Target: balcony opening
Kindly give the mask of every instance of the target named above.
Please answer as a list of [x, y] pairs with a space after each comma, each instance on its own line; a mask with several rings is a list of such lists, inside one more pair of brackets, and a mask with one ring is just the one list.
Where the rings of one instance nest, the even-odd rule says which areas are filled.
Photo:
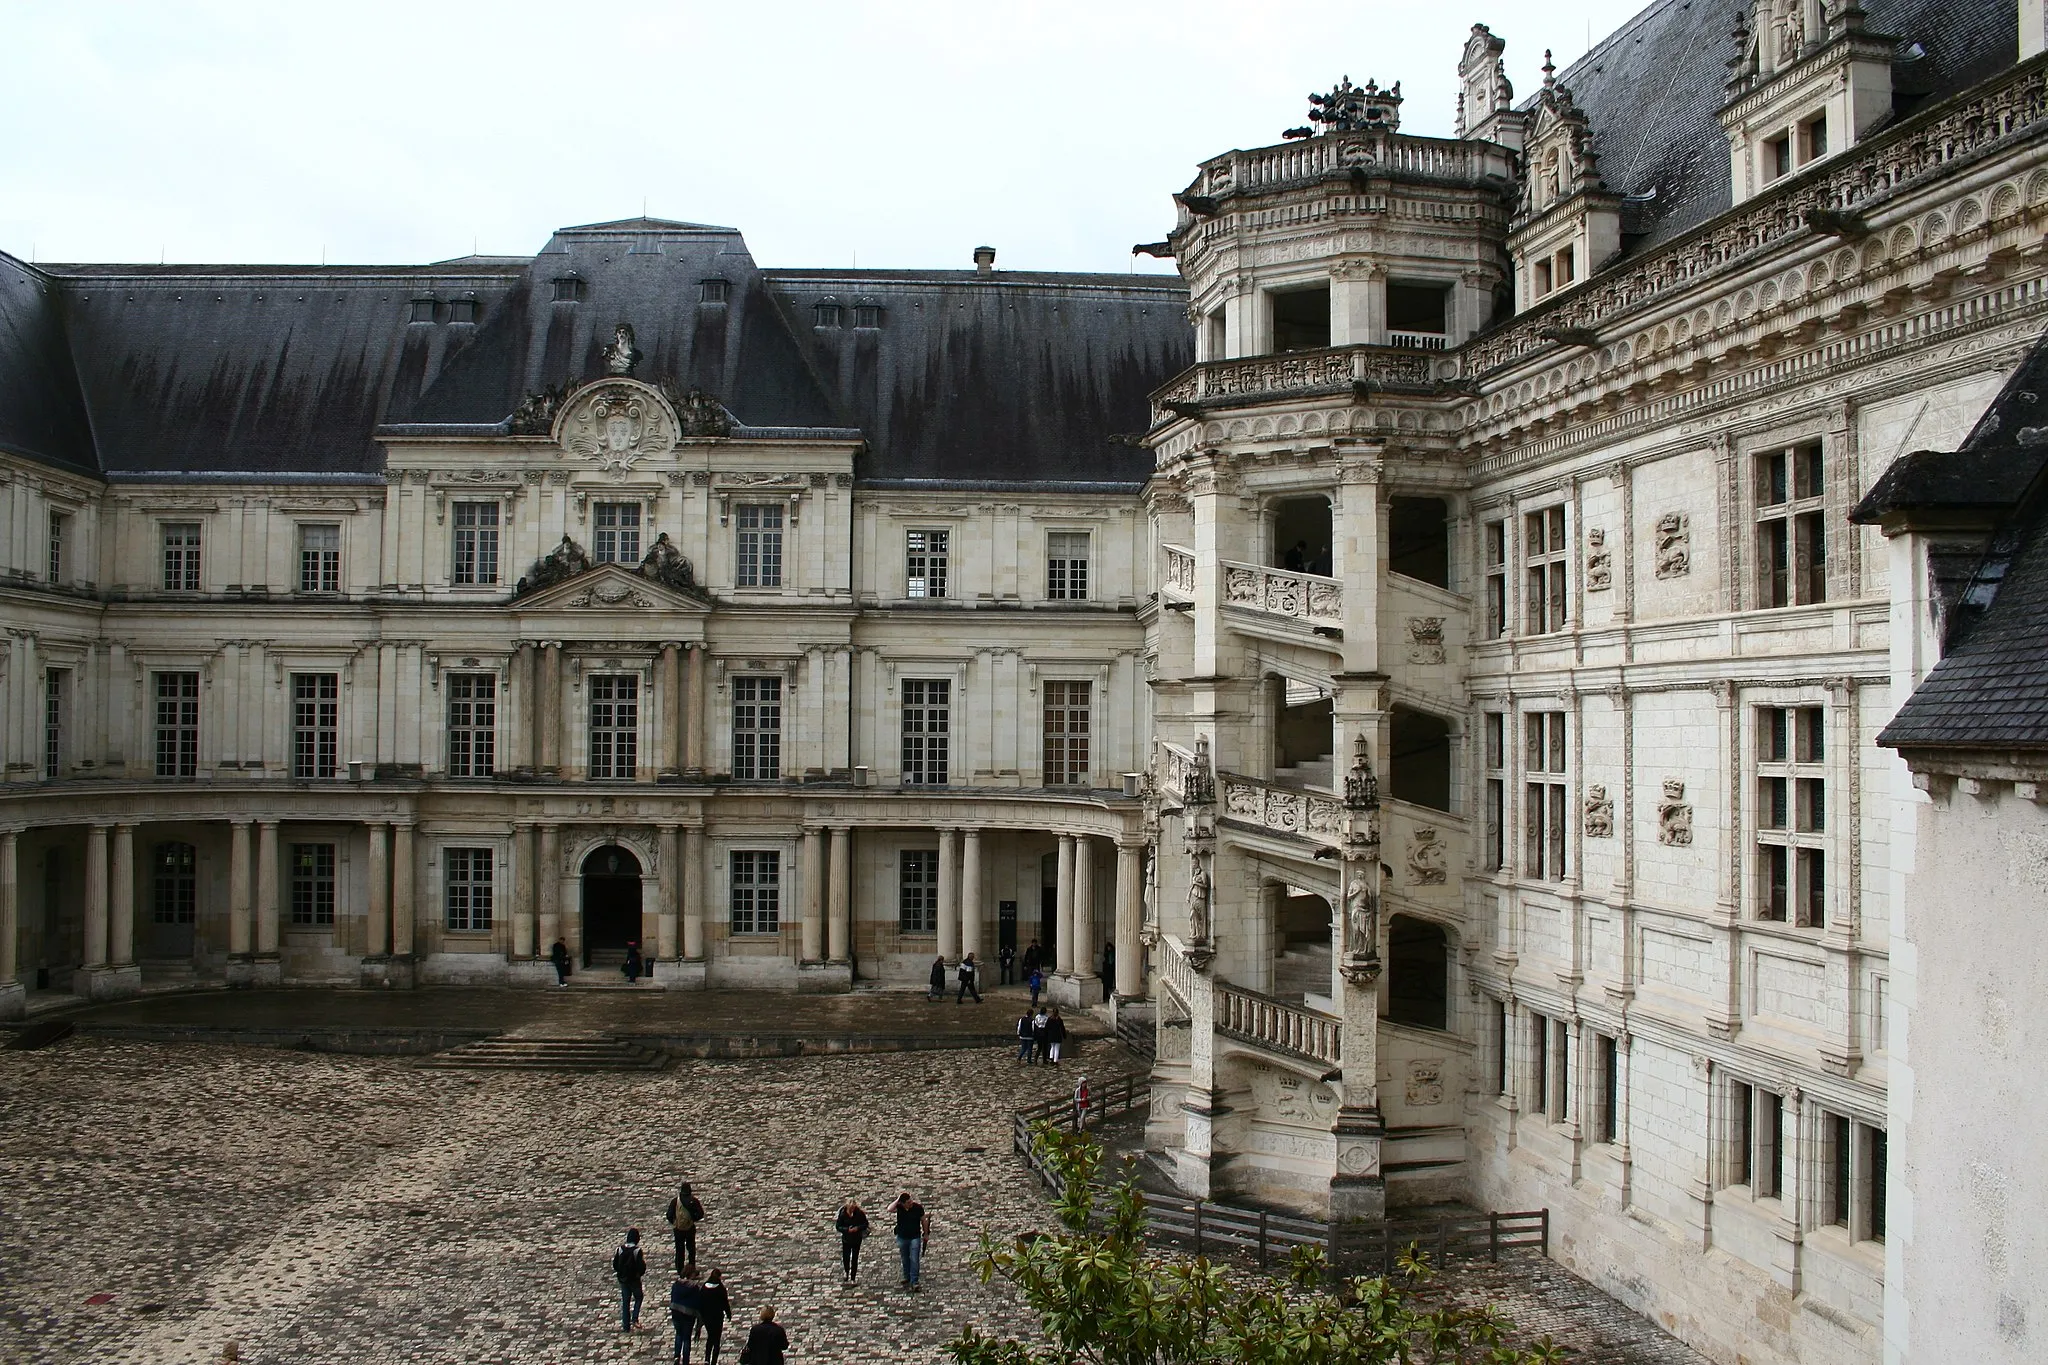
[[1332, 573], [1332, 512], [1328, 497], [1313, 496], [1282, 499], [1272, 503], [1270, 512], [1272, 532], [1269, 567], [1328, 576]]
[[1328, 899], [1298, 887], [1280, 885], [1278, 889], [1271, 994], [1286, 1001], [1327, 1009], [1332, 986], [1332, 911]]
[[1325, 348], [1331, 344], [1331, 291], [1327, 284], [1270, 294], [1273, 324], [1273, 350], [1278, 353]]
[[1389, 525], [1389, 567], [1392, 572], [1446, 589], [1450, 589], [1449, 566], [1450, 530], [1449, 508], [1445, 499], [1395, 496], [1391, 499]]
[[1447, 936], [1442, 926], [1399, 913], [1390, 919], [1387, 970], [1388, 990], [1387, 1019], [1392, 1022], [1439, 1030], [1448, 1028], [1449, 974], [1449, 948]]
[[1221, 308], [1206, 315], [1204, 322], [1206, 331], [1206, 342], [1204, 359], [1211, 361], [1221, 360], [1227, 357], [1227, 334], [1225, 313]]
[[1310, 684], [1275, 678], [1272, 683], [1277, 693], [1273, 737], [1273, 781], [1282, 785], [1330, 789], [1333, 776], [1331, 755], [1333, 750], [1333, 699], [1331, 693]]
[[1390, 711], [1390, 748], [1387, 790], [1393, 799], [1450, 813], [1452, 760], [1449, 722], [1433, 715], [1396, 705]]
[[1448, 342], [1448, 288], [1438, 284], [1389, 282], [1386, 289], [1390, 345], [1405, 347], [1438, 350], [1445, 349]]

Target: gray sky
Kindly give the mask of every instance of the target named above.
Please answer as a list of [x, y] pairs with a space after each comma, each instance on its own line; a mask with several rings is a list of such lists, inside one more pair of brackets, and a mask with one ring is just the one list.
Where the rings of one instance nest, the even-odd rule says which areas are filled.
[[352, 0], [0, 0], [0, 249], [45, 261], [418, 263], [470, 253], [532, 254], [556, 226], [647, 214], [737, 226], [763, 265], [967, 267], [975, 244], [998, 246], [1000, 267], [1127, 271], [1131, 243], [1161, 238], [1197, 160], [1231, 148], [1265, 145], [1305, 119], [1307, 95], [1345, 76], [1403, 83], [1405, 132], [1451, 135], [1457, 57], [1472, 21], [1503, 37], [1518, 99], [1534, 91], [1545, 46], [1563, 67], [1648, 0], [1471, 0], [1467, 3], [1274, 4], [1226, 0], [1037, 0], [1033, 3], [770, 0], [578, 3], [574, 0]]

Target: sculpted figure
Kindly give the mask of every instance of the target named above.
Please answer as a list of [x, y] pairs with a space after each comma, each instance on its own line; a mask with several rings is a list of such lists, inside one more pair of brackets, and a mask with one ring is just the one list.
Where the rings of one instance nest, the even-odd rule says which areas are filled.
[[1210, 937], [1210, 903], [1211, 883], [1204, 860], [1196, 858], [1191, 873], [1188, 900], [1190, 942], [1205, 943]]
[[1371, 890], [1363, 873], [1354, 871], [1347, 885], [1344, 897], [1348, 955], [1354, 958], [1369, 958], [1376, 955], [1376, 908]]

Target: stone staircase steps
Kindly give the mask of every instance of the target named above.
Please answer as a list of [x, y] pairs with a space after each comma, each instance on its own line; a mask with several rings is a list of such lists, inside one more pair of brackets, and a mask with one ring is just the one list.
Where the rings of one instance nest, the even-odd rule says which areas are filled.
[[663, 1053], [609, 1037], [496, 1037], [465, 1044], [421, 1059], [415, 1065], [427, 1069], [519, 1071], [582, 1073], [613, 1072], [650, 1072], [666, 1070], [673, 1060]]

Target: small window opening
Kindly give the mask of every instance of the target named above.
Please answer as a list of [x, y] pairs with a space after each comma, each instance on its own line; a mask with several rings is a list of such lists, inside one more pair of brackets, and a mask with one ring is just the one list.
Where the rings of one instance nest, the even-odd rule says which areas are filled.
[[1331, 294], [1327, 284], [1307, 288], [1272, 293], [1271, 298], [1273, 325], [1273, 350], [1277, 353], [1326, 348], [1330, 345], [1330, 322]]
[[1535, 262], [1533, 268], [1533, 292], [1538, 299], [1545, 296], [1553, 290], [1551, 263], [1547, 260]]
[[1332, 514], [1328, 497], [1312, 496], [1282, 499], [1272, 505], [1271, 567], [1282, 568], [1292, 572], [1329, 576], [1332, 572]]
[[881, 327], [882, 311], [879, 305], [864, 303], [856, 305], [854, 324], [855, 328], [874, 329]]
[[579, 277], [571, 275], [557, 278], [553, 282], [553, 302], [579, 302], [586, 297], [585, 282]]
[[1766, 175], [1768, 179], [1775, 179], [1789, 174], [1793, 167], [1792, 150], [1792, 140], [1789, 133], [1769, 140], [1764, 145]]
[[1442, 285], [1389, 282], [1386, 291], [1389, 338], [1391, 345], [1443, 350], [1446, 342], [1449, 291]]
[[1396, 705], [1390, 711], [1390, 743], [1388, 792], [1394, 799], [1447, 812], [1451, 811], [1451, 743], [1449, 722], [1430, 714]]
[[841, 307], [836, 301], [829, 298], [815, 304], [815, 326], [822, 328], [835, 328], [841, 326]]
[[1801, 162], [1810, 162], [1826, 155], [1828, 151], [1828, 133], [1826, 113], [1824, 111], [1802, 124], [1801, 129]]
[[414, 323], [431, 323], [435, 321], [437, 300], [430, 296], [412, 298], [410, 320]]
[[1274, 736], [1274, 781], [1284, 785], [1302, 785], [1330, 789], [1333, 778], [1331, 758], [1333, 750], [1333, 699], [1330, 693], [1312, 685], [1288, 680], [1274, 679], [1279, 703], [1276, 709]]
[[1446, 589], [1450, 588], [1449, 567], [1450, 522], [1448, 504], [1440, 498], [1394, 496], [1390, 503], [1389, 532], [1389, 568], [1393, 572]]
[[700, 304], [722, 305], [729, 301], [729, 281], [722, 278], [708, 278], [700, 281]]
[[1440, 1030], [1448, 1028], [1449, 944], [1442, 926], [1406, 915], [1394, 915], [1389, 922], [1388, 983], [1387, 1019], [1392, 1022]]
[[449, 304], [449, 323], [454, 324], [474, 324], [477, 319], [477, 301], [473, 296], [453, 299]]

